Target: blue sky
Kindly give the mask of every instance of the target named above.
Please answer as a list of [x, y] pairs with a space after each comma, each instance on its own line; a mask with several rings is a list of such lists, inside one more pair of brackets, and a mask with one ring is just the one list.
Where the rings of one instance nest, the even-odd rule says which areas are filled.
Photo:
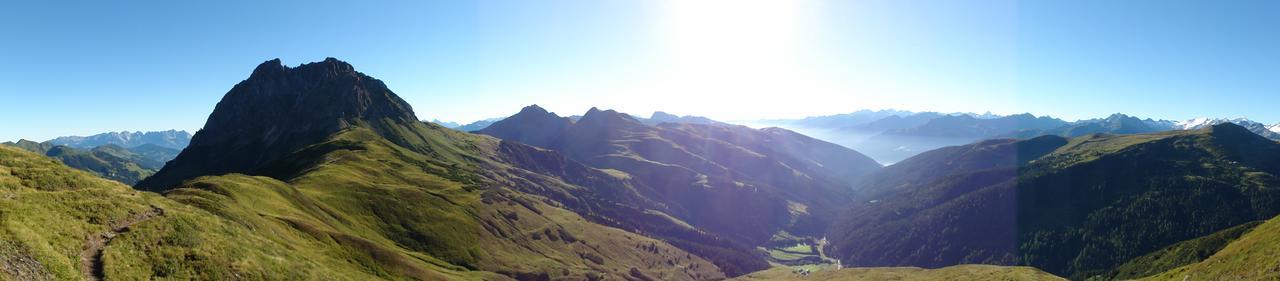
[[278, 57], [291, 66], [335, 56], [382, 80], [413, 105], [419, 117], [462, 122], [507, 115], [534, 103], [566, 115], [579, 114], [594, 106], [641, 114], [659, 110], [728, 120], [795, 117], [887, 108], [918, 110], [1045, 114], [1068, 119], [1100, 117], [1115, 112], [1166, 119], [1245, 116], [1269, 124], [1280, 120], [1280, 1], [854, 1], [666, 0], [642, 1], [556, 0], [552, 1], [405, 1], [401, 2], [245, 1], [10, 1], [0, 3], [0, 131], [0, 140], [36, 139], [124, 130], [198, 129], [221, 96], [262, 61]]

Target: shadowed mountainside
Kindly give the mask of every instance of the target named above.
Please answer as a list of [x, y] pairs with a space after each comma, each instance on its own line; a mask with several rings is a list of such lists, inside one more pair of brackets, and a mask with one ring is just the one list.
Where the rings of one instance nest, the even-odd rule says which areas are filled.
[[820, 235], [835, 208], [847, 202], [851, 193], [849, 182], [880, 167], [874, 161], [852, 150], [777, 128], [757, 130], [741, 126], [717, 124], [665, 123], [654, 126], [645, 124], [630, 116], [611, 110], [591, 109], [577, 121], [554, 114], [534, 105], [479, 132], [501, 138], [559, 151], [570, 158], [595, 168], [611, 170], [634, 180], [640, 194], [665, 206], [662, 210], [699, 228], [752, 245], [762, 245], [781, 230], [800, 235]]
[[248, 171], [291, 152], [321, 141], [336, 132], [371, 121], [418, 122], [410, 106], [393, 93], [380, 81], [357, 72], [347, 63], [331, 58], [324, 61], [291, 68], [282, 65], [278, 59], [265, 62], [254, 69], [251, 77], [235, 85], [217, 105], [202, 129], [193, 136], [191, 144], [159, 172], [136, 186], [147, 190], [162, 190], [198, 176]]
[[1274, 190], [1280, 170], [1280, 145], [1238, 126], [1226, 124], [1198, 130], [1121, 136], [1093, 135], [1066, 140], [1052, 135], [1023, 141], [995, 140], [927, 152], [882, 170], [859, 185], [860, 195], [850, 212], [828, 233], [833, 242], [829, 252], [851, 266], [911, 265], [933, 267], [964, 263], [985, 263], [1029, 265], [1078, 280], [1101, 274], [1129, 260], [1173, 244], [1209, 234], [1250, 221], [1268, 219], [1280, 212], [1280, 192]]

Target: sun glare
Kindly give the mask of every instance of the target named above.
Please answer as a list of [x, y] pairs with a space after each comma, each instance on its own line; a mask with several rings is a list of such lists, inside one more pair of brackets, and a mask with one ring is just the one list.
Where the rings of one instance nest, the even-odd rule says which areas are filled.
[[[703, 105], [714, 104], [722, 108], [697, 110], [732, 117], [750, 115], [763, 109], [783, 107], [804, 108], [798, 104], [790, 107], [788, 103], [799, 101], [785, 97], [801, 93], [807, 96], [833, 95], [832, 85], [815, 72], [809, 53], [813, 49], [812, 36], [815, 4], [810, 1], [771, 1], [757, 0], [739, 1], [719, 0], [715, 1], [666, 1], [661, 11], [660, 30], [664, 61], [654, 88], [647, 92], [664, 93], [695, 101], [688, 104]], [[730, 108], [737, 112], [725, 112]]]

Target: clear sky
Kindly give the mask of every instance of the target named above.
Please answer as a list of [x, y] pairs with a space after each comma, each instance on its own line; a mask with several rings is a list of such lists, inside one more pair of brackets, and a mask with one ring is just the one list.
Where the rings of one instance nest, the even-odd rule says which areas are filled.
[[1280, 1], [1049, 1], [919, 1], [687, 0], [418, 1], [138, 1], [3, 1], [0, 10], [0, 140], [36, 139], [124, 130], [198, 129], [221, 96], [262, 61], [278, 57], [291, 66], [335, 56], [382, 80], [413, 105], [420, 118], [463, 122], [508, 115], [532, 103], [565, 115], [580, 114], [592, 106], [642, 114], [657, 110], [729, 120], [796, 117], [886, 108], [917, 110], [1045, 114], [1068, 119], [1099, 117], [1116, 112], [1166, 119], [1245, 116], [1269, 124], [1280, 120]]

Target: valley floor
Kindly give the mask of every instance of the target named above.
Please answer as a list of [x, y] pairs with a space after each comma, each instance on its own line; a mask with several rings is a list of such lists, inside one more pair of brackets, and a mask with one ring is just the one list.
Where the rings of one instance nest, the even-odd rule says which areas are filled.
[[837, 281], [870, 280], [955, 280], [959, 281], [970, 280], [1067, 280], [1031, 267], [1013, 267], [986, 265], [958, 265], [936, 269], [926, 269], [915, 267], [848, 268], [836, 270], [823, 270], [808, 272], [799, 267], [781, 266], [735, 278], [730, 280], [746, 281], [755, 280], [833, 280]]

